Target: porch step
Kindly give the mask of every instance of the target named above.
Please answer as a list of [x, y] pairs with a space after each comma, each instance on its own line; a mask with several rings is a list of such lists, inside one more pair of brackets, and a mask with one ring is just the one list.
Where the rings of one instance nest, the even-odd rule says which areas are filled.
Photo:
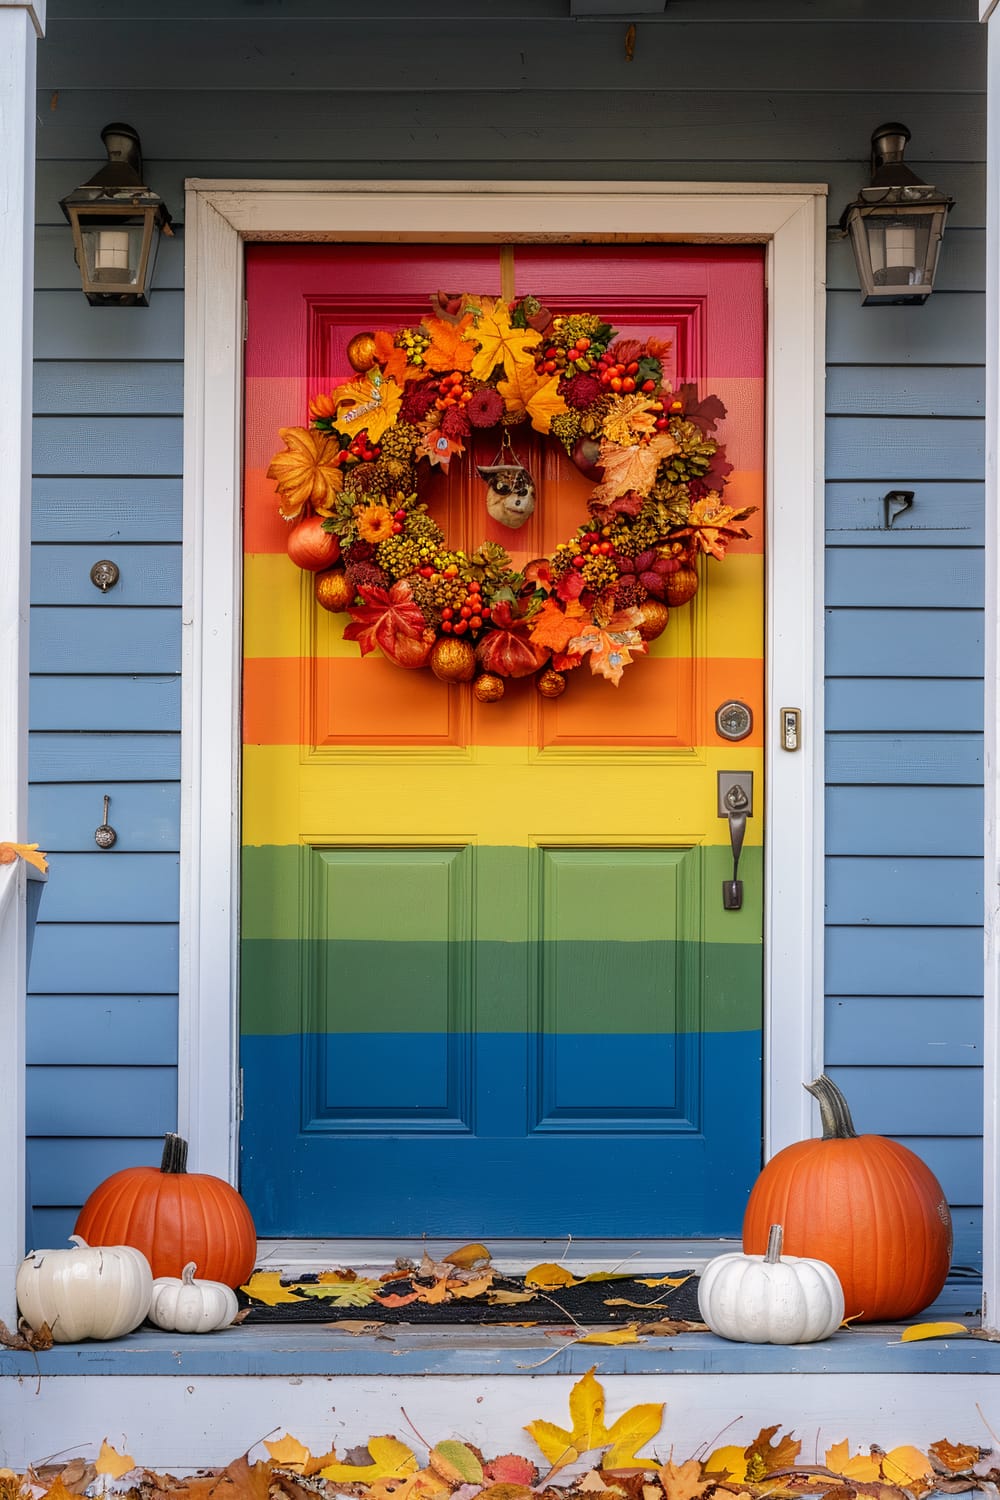
[[[741, 1248], [737, 1239], [646, 1239], [631, 1241], [610, 1238], [578, 1239], [564, 1237], [557, 1239], [489, 1239], [492, 1262], [500, 1272], [519, 1275], [543, 1262], [556, 1262], [570, 1270], [585, 1273], [595, 1270], [627, 1269], [642, 1272], [700, 1269], [714, 1256]], [[435, 1260], [456, 1249], [460, 1242], [454, 1239], [386, 1238], [303, 1240], [266, 1239], [258, 1241], [258, 1267], [291, 1276], [346, 1265], [360, 1271], [390, 1268], [399, 1257], [419, 1262], [425, 1251]]]
[[[749, 1443], [761, 1427], [779, 1423], [817, 1451], [848, 1436], [854, 1447], [926, 1444], [940, 1437], [988, 1446], [1000, 1425], [1000, 1345], [969, 1337], [902, 1343], [902, 1325], [854, 1326], [819, 1344], [791, 1346], [733, 1344], [709, 1334], [682, 1334], [625, 1346], [565, 1345], [540, 1328], [388, 1326], [379, 1336], [351, 1337], [328, 1325], [245, 1325], [206, 1336], [180, 1336], [145, 1327], [121, 1340], [58, 1346], [39, 1355], [0, 1351], [0, 1402], [0, 1465], [20, 1468], [58, 1452], [86, 1452], [105, 1436], [151, 1468], [176, 1474], [223, 1463], [288, 1430], [316, 1452], [346, 1448], [385, 1432], [421, 1447], [413, 1428], [433, 1442], [455, 1435], [490, 1452], [534, 1451], [523, 1426], [538, 1417], [564, 1424], [570, 1388], [592, 1366], [605, 1389], [610, 1420], [636, 1402], [666, 1401], [666, 1421], [655, 1451], [685, 1457], [719, 1441]], [[954, 1282], [921, 1320], [946, 1319], [977, 1325], [978, 1285]]]

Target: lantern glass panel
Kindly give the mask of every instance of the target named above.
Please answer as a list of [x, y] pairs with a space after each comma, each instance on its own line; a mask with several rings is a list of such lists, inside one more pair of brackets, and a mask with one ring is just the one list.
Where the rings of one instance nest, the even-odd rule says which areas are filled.
[[943, 230], [945, 211], [942, 207], [909, 208], [900, 206], [863, 212], [856, 208], [851, 211], [849, 223], [861, 280], [864, 303], [923, 302], [931, 294]]
[[84, 291], [93, 305], [148, 305], [147, 295], [152, 276], [158, 237], [155, 231], [155, 209], [143, 209], [121, 212], [105, 208], [102, 212], [86, 211], [71, 212], [78, 259], [82, 272]]

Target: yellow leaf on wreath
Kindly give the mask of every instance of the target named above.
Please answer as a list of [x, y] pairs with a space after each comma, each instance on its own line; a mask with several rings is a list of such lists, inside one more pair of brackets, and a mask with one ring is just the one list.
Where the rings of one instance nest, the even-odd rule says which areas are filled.
[[366, 1445], [373, 1462], [368, 1465], [330, 1464], [318, 1471], [320, 1477], [333, 1480], [337, 1482], [370, 1484], [377, 1480], [387, 1478], [403, 1478], [419, 1469], [418, 1461], [410, 1449], [397, 1439], [390, 1436], [382, 1436], [369, 1439]]
[[130, 1455], [119, 1453], [105, 1438], [102, 1443], [101, 1449], [95, 1464], [96, 1473], [105, 1474], [116, 1480], [126, 1473], [135, 1468], [135, 1461]]
[[967, 1336], [969, 1331], [965, 1324], [956, 1322], [941, 1321], [923, 1323], [909, 1326], [902, 1332], [901, 1341], [908, 1342], [951, 1336]]
[[533, 350], [539, 345], [540, 336], [536, 330], [515, 328], [511, 324], [508, 309], [502, 298], [498, 298], [491, 306], [485, 298], [476, 327], [465, 336], [480, 346], [472, 361], [471, 372], [474, 378], [488, 381], [495, 367], [502, 364], [508, 379], [518, 366], [534, 366]]
[[353, 438], [365, 428], [372, 443], [378, 442], [387, 429], [393, 424], [400, 408], [403, 392], [396, 382], [378, 372], [374, 375], [364, 375], [338, 386], [332, 394], [337, 409], [333, 424], [340, 433]]
[[556, 1289], [580, 1284], [578, 1280], [565, 1268], [553, 1263], [540, 1263], [527, 1272], [524, 1279], [525, 1287], [536, 1287], [546, 1290]]
[[538, 375], [531, 364], [522, 364], [516, 366], [505, 379], [497, 381], [497, 390], [503, 399], [507, 416], [514, 422], [522, 420], [528, 415], [528, 404], [545, 378]]
[[343, 485], [343, 474], [334, 461], [339, 454], [339, 444], [326, 433], [297, 427], [279, 428], [279, 435], [288, 451], [274, 455], [266, 472], [267, 477], [274, 480], [279, 496], [279, 511], [286, 520], [297, 519], [310, 505], [322, 514], [329, 514], [334, 498]]
[[578, 1339], [577, 1342], [588, 1344], [613, 1345], [633, 1344], [639, 1342], [637, 1330], [638, 1324], [629, 1324], [619, 1328], [603, 1331], [594, 1331]]
[[273, 1307], [279, 1304], [299, 1302], [304, 1300], [289, 1287], [281, 1286], [281, 1273], [277, 1271], [258, 1271], [253, 1274], [248, 1282], [239, 1289], [254, 1300]]
[[538, 385], [527, 401], [526, 409], [533, 428], [543, 434], [549, 434], [553, 418], [568, 411], [565, 400], [557, 391], [562, 376], [554, 374]]

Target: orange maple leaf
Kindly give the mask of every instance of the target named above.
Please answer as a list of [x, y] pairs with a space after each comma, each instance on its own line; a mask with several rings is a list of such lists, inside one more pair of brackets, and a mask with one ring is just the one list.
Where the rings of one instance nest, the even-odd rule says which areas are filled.
[[624, 668], [632, 662], [634, 654], [645, 654], [648, 648], [637, 627], [637, 610], [629, 609], [620, 611], [613, 616], [606, 630], [592, 623], [567, 643], [569, 651], [582, 654], [589, 653], [592, 673], [602, 675], [616, 686], [619, 684]]
[[603, 480], [594, 490], [591, 499], [608, 502], [633, 489], [645, 495], [652, 485], [660, 462], [678, 451], [678, 445], [668, 433], [660, 433], [647, 444], [637, 444], [624, 447], [606, 440], [601, 443], [598, 463], [603, 470]]
[[475, 357], [475, 347], [465, 336], [472, 322], [472, 314], [467, 314], [457, 323], [451, 323], [435, 318], [426, 319], [421, 327], [431, 340], [430, 346], [424, 351], [424, 365], [427, 370], [440, 373], [455, 371], [467, 371], [472, 367]]
[[692, 1458], [677, 1466], [670, 1460], [657, 1472], [667, 1500], [696, 1500], [717, 1482], [713, 1480], [703, 1480], [702, 1475], [702, 1467], [698, 1459]]
[[756, 1458], [765, 1473], [794, 1466], [801, 1448], [801, 1442], [795, 1439], [788, 1433], [773, 1444], [771, 1440], [780, 1428], [776, 1425], [761, 1430], [745, 1451], [745, 1455], [750, 1465]]
[[724, 559], [729, 541], [734, 537], [746, 537], [750, 534], [743, 528], [734, 526], [734, 522], [746, 519], [757, 507], [734, 508], [724, 504], [718, 492], [712, 491], [691, 505], [689, 510], [687, 526], [673, 534], [678, 537], [691, 536], [696, 546], [720, 560]]
[[426, 373], [424, 368], [410, 364], [408, 360], [406, 350], [397, 346], [394, 341], [396, 335], [386, 330], [377, 330], [373, 336], [377, 361], [386, 377], [401, 385], [409, 381], [420, 378]]
[[572, 637], [578, 633], [581, 624], [587, 617], [587, 612], [578, 600], [572, 600], [564, 605], [549, 597], [533, 620], [530, 632], [531, 640], [539, 645], [548, 647], [554, 652], [563, 652]]
[[275, 481], [279, 497], [279, 510], [286, 520], [296, 520], [310, 504], [319, 511], [328, 513], [333, 498], [342, 488], [343, 474], [334, 461], [339, 454], [339, 444], [326, 433], [296, 427], [279, 429], [279, 435], [286, 446], [286, 452], [275, 455], [266, 471], [267, 477]]

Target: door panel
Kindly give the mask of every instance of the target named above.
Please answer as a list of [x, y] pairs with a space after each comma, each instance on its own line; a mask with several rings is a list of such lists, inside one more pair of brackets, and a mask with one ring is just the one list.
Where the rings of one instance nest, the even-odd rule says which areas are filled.
[[[497, 247], [250, 246], [248, 260], [242, 977], [242, 1185], [263, 1234], [722, 1234], [735, 1232], [761, 1154], [761, 820], [751, 819], [742, 863], [744, 910], [722, 911], [721, 882], [732, 873], [727, 825], [716, 816], [716, 772], [762, 768], [760, 732], [733, 746], [715, 734], [714, 709], [728, 697], [749, 702], [761, 724], [763, 559], [755, 538], [702, 570], [702, 589], [615, 688], [579, 669], [561, 699], [542, 700], [531, 682], [509, 681], [501, 704], [478, 705], [468, 688], [400, 669], [341, 640], [344, 620], [314, 606], [310, 578], [289, 564], [267, 467], [281, 427], [304, 422], [308, 398], [346, 376], [346, 342], [362, 328], [402, 326], [422, 317], [430, 288], [500, 291]], [[733, 503], [761, 504], [763, 436], [763, 279], [759, 250], [630, 246], [515, 249], [515, 284], [565, 311], [599, 310], [624, 334], [668, 331], [672, 376], [723, 396]], [[538, 480], [539, 502], [528, 525], [513, 533], [488, 518], [474, 464], [492, 462], [497, 435], [479, 433], [450, 475], [434, 474], [424, 496], [455, 547], [499, 540], [518, 563], [548, 551], [576, 529], [591, 487], [553, 443], [515, 427], [514, 447]], [[613, 1203], [613, 1225], [595, 1206]]]

